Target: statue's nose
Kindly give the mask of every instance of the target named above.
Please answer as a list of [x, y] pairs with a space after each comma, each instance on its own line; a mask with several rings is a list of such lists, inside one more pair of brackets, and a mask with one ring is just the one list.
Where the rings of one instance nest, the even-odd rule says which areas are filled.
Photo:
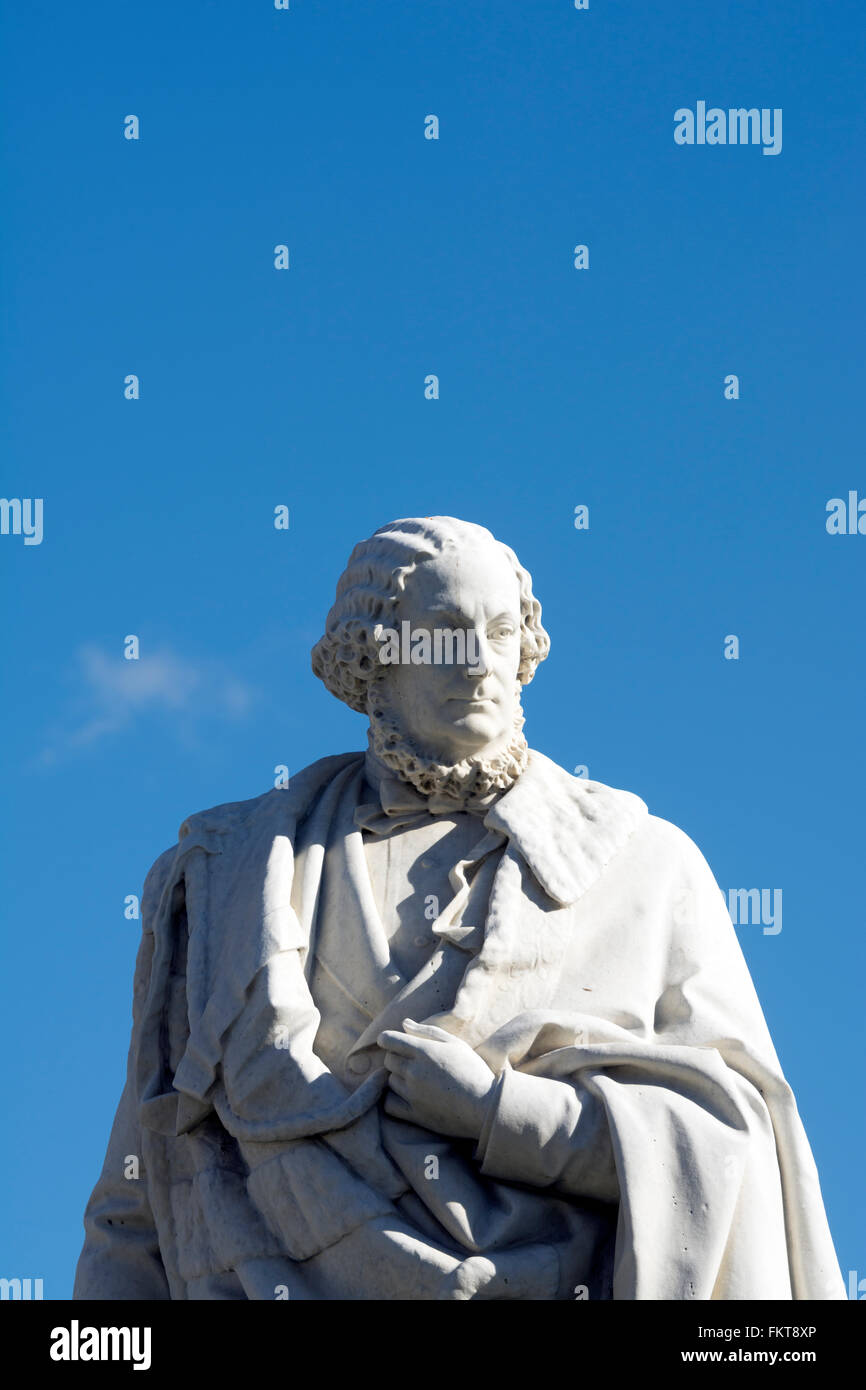
[[488, 645], [484, 637], [476, 634], [471, 643], [467, 640], [466, 665], [463, 673], [468, 679], [476, 681], [490, 675], [491, 665]]

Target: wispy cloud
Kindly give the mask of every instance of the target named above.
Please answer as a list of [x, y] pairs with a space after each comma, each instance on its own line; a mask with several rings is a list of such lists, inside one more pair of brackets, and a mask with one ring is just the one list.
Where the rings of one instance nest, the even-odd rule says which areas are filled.
[[149, 716], [166, 717], [187, 734], [206, 721], [241, 718], [251, 709], [255, 696], [253, 689], [216, 662], [193, 662], [165, 648], [144, 654], [137, 660], [126, 660], [121, 653], [111, 654], [96, 645], [85, 644], [76, 653], [75, 693], [67, 719], [53, 730], [39, 760], [44, 764], [53, 763], [63, 754], [89, 747]]

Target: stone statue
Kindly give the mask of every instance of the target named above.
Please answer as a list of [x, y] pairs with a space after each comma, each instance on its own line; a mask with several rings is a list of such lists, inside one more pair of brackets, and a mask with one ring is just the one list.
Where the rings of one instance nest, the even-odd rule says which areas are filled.
[[810, 1145], [778, 1061], [721, 892], [694, 842], [630, 793], [571, 776], [525, 744], [520, 693], [550, 649], [528, 572], [486, 529], [446, 516], [393, 521], [354, 548], [312, 665], [330, 691], [369, 719], [368, 750], [324, 758], [265, 795], [191, 816], [146, 878], [128, 1071], [102, 1173], [88, 1205], [74, 1297], [102, 1299], [615, 1300], [844, 1299]]

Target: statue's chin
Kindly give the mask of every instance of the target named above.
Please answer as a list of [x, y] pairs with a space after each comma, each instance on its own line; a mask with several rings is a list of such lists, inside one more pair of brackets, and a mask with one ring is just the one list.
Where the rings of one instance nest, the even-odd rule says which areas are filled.
[[370, 709], [370, 746], [375, 757], [398, 777], [425, 795], [439, 794], [463, 798], [477, 798], [509, 788], [526, 767], [528, 751], [522, 728], [525, 719], [517, 702], [510, 730], [503, 731], [500, 720], [477, 710], [471, 711], [449, 727], [467, 738], [442, 740], [442, 757], [428, 756], [426, 739], [422, 747], [401, 722], [396, 712], [380, 691]]
[[407, 733], [408, 740], [423, 751], [431, 761], [443, 766], [454, 766], [468, 758], [487, 760], [492, 759], [507, 746], [512, 731], [510, 726], [503, 729], [501, 721], [478, 712], [474, 712], [456, 720], [452, 720], [437, 736], [414, 737], [411, 732]]

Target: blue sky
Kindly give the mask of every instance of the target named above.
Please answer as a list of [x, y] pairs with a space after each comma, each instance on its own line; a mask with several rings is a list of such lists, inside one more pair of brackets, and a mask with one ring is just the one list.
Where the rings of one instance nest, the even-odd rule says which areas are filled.
[[[860, 4], [762, 0], [694, 6], [595, 0], [581, 13], [567, 0], [473, 0], [473, 4], [296, 0], [281, 14], [264, 0], [185, 5], [11, 4], [3, 16], [2, 495], [45, 499], [42, 545], [2, 535], [5, 832], [3, 1276], [44, 1277], [46, 1298], [70, 1294], [84, 1204], [98, 1173], [124, 1073], [138, 927], [122, 908], [189, 812], [267, 791], [275, 768], [363, 746], [364, 724], [314, 680], [308, 662], [351, 545], [393, 517], [443, 512], [487, 524], [530, 568], [554, 646], [525, 700], [529, 741], [565, 766], [635, 792], [696, 839], [722, 887], [783, 887], [783, 931], [743, 925], [738, 933], [815, 1154], [842, 1269], [866, 1276], [863, 1182], [864, 537], [826, 534], [826, 501], [866, 487], [862, 445], [863, 17]], [[674, 111], [697, 104], [783, 109], [783, 151], [674, 144]], [[140, 637], [141, 661], [123, 661], [125, 635]], [[275, 505], [290, 507], [290, 530], [273, 529]], [[122, 138], [126, 115], [139, 115], [140, 140]], [[589, 270], [573, 269], [574, 245], [589, 246]], [[140, 400], [123, 399], [127, 374], [140, 376]], [[290, 246], [290, 270], [273, 269], [278, 243]], [[740, 637], [740, 660], [723, 659], [726, 635]], [[424, 140], [426, 115], [439, 115], [440, 140]], [[590, 507], [589, 530], [574, 530], [575, 505]], [[723, 398], [727, 374], [739, 375], [740, 399]], [[440, 399], [424, 399], [427, 374], [440, 377]]]

